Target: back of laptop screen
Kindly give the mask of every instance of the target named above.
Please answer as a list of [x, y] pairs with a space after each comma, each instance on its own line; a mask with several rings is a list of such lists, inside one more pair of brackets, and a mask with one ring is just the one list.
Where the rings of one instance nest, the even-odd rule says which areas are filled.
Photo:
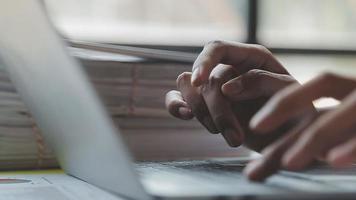
[[38, 0], [22, 0], [18, 1], [7, 1], [0, 6], [0, 57], [1, 65], [4, 65], [22, 98], [38, 124], [46, 140], [54, 150], [63, 169], [68, 173], [95, 185], [122, 195], [136, 199], [148, 199], [132, 168], [126, 149], [120, 137], [113, 125], [94, 91], [77, 62], [66, 53], [66, 49], [48, 21]]

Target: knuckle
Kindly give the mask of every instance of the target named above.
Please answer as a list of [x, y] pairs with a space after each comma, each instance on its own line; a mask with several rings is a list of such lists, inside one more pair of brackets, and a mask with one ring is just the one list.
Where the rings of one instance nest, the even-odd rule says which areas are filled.
[[262, 92], [265, 85], [269, 81], [270, 77], [267, 73], [267, 72], [262, 70], [256, 69], [252, 69], [245, 74], [241, 76], [241, 81], [243, 86], [252, 89], [256, 92]]
[[249, 71], [245, 74], [247, 75], [246, 77], [252, 81], [260, 82], [265, 79], [268, 78], [268, 77], [265, 71], [258, 69], [253, 69]]
[[208, 84], [204, 84], [200, 86], [199, 91], [200, 89], [200, 94], [202, 94], [202, 95], [207, 93], [208, 92], [209, 92]]
[[262, 45], [256, 44], [252, 46], [258, 51], [264, 54], [272, 55], [272, 53], [269, 49]]
[[207, 41], [206, 46], [211, 46], [209, 45], [216, 46], [224, 45], [225, 42], [222, 40], [212, 40], [208, 42]]
[[325, 82], [326, 83], [330, 81], [338, 78], [337, 75], [334, 74], [330, 72], [324, 72], [319, 76], [319, 80], [322, 82]]
[[225, 48], [226, 46], [226, 42], [222, 40], [212, 40], [205, 44], [205, 47], [207, 47], [211, 48], [216, 51], [218, 51]]
[[263, 71], [262, 71], [258, 69], [253, 69], [247, 72], [247, 73], [240, 76], [241, 84], [245, 87], [249, 88], [253, 87], [254, 90], [260, 89], [259, 88], [264, 80], [264, 75]]
[[213, 75], [209, 77], [209, 85], [210, 85], [214, 87], [218, 87], [222, 85], [224, 81], [222, 77]]
[[316, 80], [317, 84], [324, 86], [321, 88], [324, 92], [330, 88], [334, 87], [335, 81], [336, 81], [340, 78], [338, 76], [330, 72], [323, 72]]
[[179, 88], [179, 85], [183, 83], [190, 82], [191, 77], [191, 73], [187, 72], [184, 72], [182, 73], [177, 77], [176, 82], [177, 88]]
[[252, 75], [259, 75], [263, 73], [263, 70], [257, 69], [252, 69], [248, 71], [247, 74]]
[[222, 77], [213, 75], [209, 77], [208, 82], [203, 85], [202, 84], [201, 91], [204, 95], [205, 94], [218, 89], [220, 90], [221, 87], [224, 83], [224, 79]]

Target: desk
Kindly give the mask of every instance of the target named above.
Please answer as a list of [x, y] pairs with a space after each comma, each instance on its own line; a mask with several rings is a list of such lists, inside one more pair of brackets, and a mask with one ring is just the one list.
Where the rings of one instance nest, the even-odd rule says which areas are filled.
[[41, 199], [56, 200], [77, 200], [81, 199], [86, 200], [120, 200], [121, 198], [85, 182], [65, 174], [62, 170], [57, 169], [53, 170], [42, 170], [20, 171], [12, 171], [0, 172], [0, 196], [2, 200], [37, 200]]

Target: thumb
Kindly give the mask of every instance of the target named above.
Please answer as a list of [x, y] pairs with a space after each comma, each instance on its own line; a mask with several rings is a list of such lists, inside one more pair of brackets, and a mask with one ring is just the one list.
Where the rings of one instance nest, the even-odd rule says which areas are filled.
[[253, 69], [225, 83], [221, 88], [224, 95], [233, 101], [237, 101], [254, 99], [260, 97], [267, 97], [271, 96], [283, 88], [293, 83], [297, 82], [292, 76], [284, 74], [280, 74], [262, 70], [257, 69]]

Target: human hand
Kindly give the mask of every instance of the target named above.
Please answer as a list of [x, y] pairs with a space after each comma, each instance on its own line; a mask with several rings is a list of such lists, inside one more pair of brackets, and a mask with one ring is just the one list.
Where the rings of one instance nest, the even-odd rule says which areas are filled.
[[[191, 84], [193, 74], [186, 72], [180, 75], [177, 80], [177, 87], [179, 91], [171, 91], [166, 94], [166, 105], [170, 113], [174, 116], [182, 119], [189, 120], [195, 116], [210, 132], [215, 133], [221, 132], [230, 146], [239, 146], [244, 140], [246, 132], [250, 132], [248, 129], [248, 123], [253, 114], [265, 103], [267, 99], [277, 91], [295, 81], [269, 51], [260, 46], [236, 43], [216, 42], [212, 42], [206, 46], [193, 66], [194, 72], [200, 71], [209, 76], [208, 80], [204, 81], [204, 76], [198, 78], [200, 86], [194, 88]], [[252, 135], [254, 134], [247, 133], [246, 144], [256, 150], [260, 150], [264, 146], [272, 140], [272, 136], [259, 136], [260, 141]], [[278, 73], [262, 70], [263, 69], [274, 71]], [[223, 65], [218, 63], [225, 63], [231, 65]]]
[[[347, 166], [356, 161], [356, 120], [355, 116], [356, 110], [356, 80], [351, 78], [344, 77], [337, 75], [328, 73], [318, 77], [303, 85], [294, 85], [287, 87], [279, 92], [269, 100], [267, 104], [251, 119], [250, 126], [256, 133], [263, 134], [275, 129], [288, 120], [302, 114], [307, 115], [299, 125], [287, 133], [280, 139], [263, 150], [262, 154], [262, 158], [258, 159], [247, 166], [244, 172], [250, 179], [261, 181], [281, 168], [291, 170], [300, 170], [311, 164], [312, 162], [321, 158], [334, 167], [342, 167]], [[312, 112], [312, 101], [322, 97], [332, 97], [341, 101], [340, 105], [335, 108], [325, 112], [316, 114]]]

